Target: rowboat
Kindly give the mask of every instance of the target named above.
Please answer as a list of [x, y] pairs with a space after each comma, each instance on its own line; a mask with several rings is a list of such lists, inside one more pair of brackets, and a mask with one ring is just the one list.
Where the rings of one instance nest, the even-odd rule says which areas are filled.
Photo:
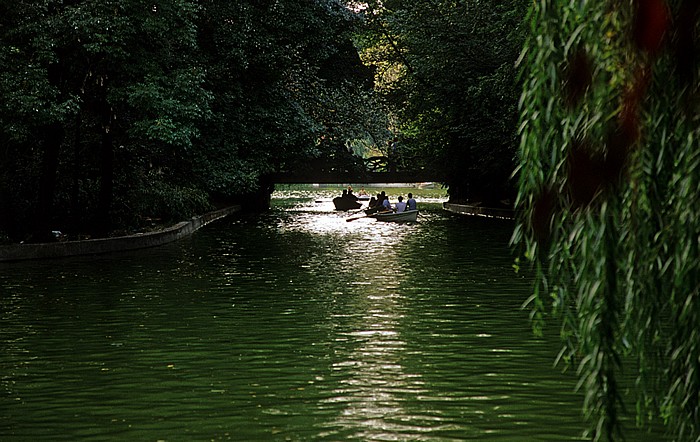
[[336, 210], [348, 211], [347, 210], [359, 209], [362, 205], [362, 204], [351, 198], [335, 197], [337, 198], [333, 198], [333, 202]]
[[380, 221], [397, 222], [413, 222], [417, 221], [418, 210], [408, 210], [396, 213], [392, 212], [376, 213], [370, 216]]

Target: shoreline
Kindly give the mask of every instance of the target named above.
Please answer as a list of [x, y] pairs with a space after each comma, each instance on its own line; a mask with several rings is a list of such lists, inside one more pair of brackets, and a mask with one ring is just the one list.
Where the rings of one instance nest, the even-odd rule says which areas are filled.
[[457, 204], [447, 202], [443, 202], [443, 209], [455, 214], [473, 216], [478, 216], [514, 220], [515, 218], [515, 211], [511, 209], [501, 208], [492, 208], [473, 205]]
[[56, 259], [75, 256], [104, 254], [155, 247], [176, 241], [190, 235], [200, 228], [211, 222], [241, 211], [241, 206], [235, 205], [200, 215], [158, 231], [116, 237], [60, 242], [29, 244], [16, 244], [0, 246], [0, 263], [7, 262], [43, 259]]

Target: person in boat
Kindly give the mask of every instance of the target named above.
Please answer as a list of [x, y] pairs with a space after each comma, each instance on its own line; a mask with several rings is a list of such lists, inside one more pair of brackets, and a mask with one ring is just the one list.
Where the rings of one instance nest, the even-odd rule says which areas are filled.
[[359, 192], [359, 195], [362, 196], [368, 195], [368, 194], [365, 189], [366, 188], [362, 187], [361, 188]]
[[382, 202], [381, 195], [377, 192], [376, 198], [372, 196], [368, 204], [367, 213], [369, 214], [377, 212], [382, 207], [381, 200]]
[[372, 197], [372, 198], [369, 203], [368, 207], [371, 208], [380, 207], [382, 206], [383, 198], [381, 194], [382, 193], [377, 193], [376, 198]]
[[417, 210], [417, 205], [416, 201], [413, 197], [412, 193], [408, 193], [408, 199], [406, 202], [407, 206], [407, 210]]
[[378, 198], [378, 202], [380, 207], [381, 207], [384, 205], [384, 201], [387, 200], [388, 200], [388, 198], [385, 193], [385, 191], [381, 191]]
[[400, 213], [405, 211], [407, 206], [407, 203], [403, 201], [403, 197], [401, 196], [398, 197], [398, 201], [395, 205], [396, 213]]
[[348, 190], [344, 189], [342, 192], [341, 198], [356, 201], [357, 199], [357, 197], [356, 196], [352, 194], [352, 190]]
[[388, 197], [384, 196], [382, 203], [382, 210], [385, 211], [393, 211], [393, 209], [390, 202]]

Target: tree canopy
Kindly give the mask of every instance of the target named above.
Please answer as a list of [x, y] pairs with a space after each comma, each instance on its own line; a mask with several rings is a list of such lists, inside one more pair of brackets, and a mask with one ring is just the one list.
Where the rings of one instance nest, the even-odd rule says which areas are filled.
[[698, 114], [699, 79], [698, 2], [684, 0], [629, 2], [563, 2], [546, 0], [535, 3], [530, 18], [532, 29], [522, 60], [524, 82], [521, 103], [521, 135], [518, 207], [522, 213], [513, 239], [522, 246], [524, 255], [536, 265], [538, 281], [531, 300], [535, 321], [541, 326], [550, 312], [561, 321], [561, 336], [565, 343], [560, 357], [578, 368], [591, 439], [618, 439], [622, 408], [620, 380], [624, 373], [634, 378], [639, 424], [659, 417], [671, 430], [675, 440], [697, 441], [700, 437], [700, 250], [700, 160]]
[[357, 151], [370, 150], [385, 154], [392, 162], [437, 169], [444, 175], [452, 200], [497, 204], [514, 196], [512, 176], [517, 176], [518, 221], [513, 240], [536, 269], [537, 283], [530, 301], [537, 328], [554, 315], [560, 322], [564, 347], [558, 359], [578, 366], [591, 437], [614, 439], [619, 434], [620, 378], [623, 368], [634, 373], [639, 421], [658, 417], [668, 424], [677, 440], [700, 440], [700, 214], [700, 168], [698, 110], [699, 3], [693, 0], [602, 1], [376, 0], [198, 0], [20, 0], [0, 3], [0, 242], [46, 241], [55, 229], [71, 234], [107, 235], [117, 230], [135, 230], [157, 219], [178, 220], [209, 209], [218, 202], [246, 202], [271, 191], [267, 176], [274, 171], [332, 167], [348, 170], [359, 167]]
[[351, 39], [357, 24], [357, 16], [337, 1], [223, 1], [159, 0], [147, 3], [135, 1], [47, 0], [2, 3], [0, 25], [0, 203], [3, 207], [0, 229], [13, 240], [47, 240], [51, 229], [106, 235], [111, 229], [138, 226], [147, 218], [179, 219], [207, 209], [213, 200], [237, 198], [268, 188], [264, 175], [290, 162], [305, 164], [311, 159], [347, 151], [344, 141], [370, 125], [372, 73], [362, 65]]
[[0, 36], [0, 204], [8, 209], [0, 217], [0, 232], [11, 240], [50, 240], [50, 230], [104, 235], [116, 229], [132, 229], [151, 219], [179, 219], [207, 209], [215, 200], [252, 201], [252, 194], [270, 192], [266, 176], [274, 172], [324, 168], [347, 171], [364, 167], [361, 157], [369, 152], [390, 157], [390, 163], [440, 170], [453, 199], [492, 202], [511, 196], [509, 178], [514, 166], [516, 90], [514, 63], [524, 36], [522, 24], [526, 0], [507, 5], [490, 1], [344, 2], [337, 0], [291, 1], [159, 0], [147, 3], [135, 1], [57, 0], [23, 1], [2, 4]]
[[425, 0], [411, 1], [394, 0], [378, 2], [367, 2], [364, 15], [370, 29], [361, 45], [365, 62], [377, 69], [377, 88], [385, 100], [392, 116], [392, 129], [401, 148], [400, 154], [416, 162], [440, 171], [449, 187], [451, 200], [497, 204], [500, 200], [514, 197], [514, 185], [509, 179], [515, 167], [517, 112], [518, 93], [515, 64], [522, 47], [526, 31], [524, 18], [528, 1], [514, 2]]

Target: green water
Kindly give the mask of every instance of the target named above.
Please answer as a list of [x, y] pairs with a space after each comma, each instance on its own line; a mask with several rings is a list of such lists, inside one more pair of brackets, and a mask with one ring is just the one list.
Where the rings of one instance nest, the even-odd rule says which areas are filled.
[[[136, 440], [141, 441], [248, 440], [417, 440], [552, 441], [581, 440], [581, 394], [574, 393], [575, 377], [551, 366], [559, 346], [555, 338], [533, 338], [523, 304], [531, 282], [526, 274], [514, 274], [508, 242], [513, 225], [506, 221], [461, 218], [441, 212], [439, 200], [418, 200], [423, 212], [416, 224], [379, 223], [369, 218], [346, 223], [347, 214], [334, 212], [327, 193], [303, 191], [276, 192], [272, 211], [262, 216], [229, 218], [207, 226], [188, 239], [150, 250], [105, 256], [0, 265], [0, 441]], [[658, 436], [632, 432], [627, 440], [658, 440]]]

